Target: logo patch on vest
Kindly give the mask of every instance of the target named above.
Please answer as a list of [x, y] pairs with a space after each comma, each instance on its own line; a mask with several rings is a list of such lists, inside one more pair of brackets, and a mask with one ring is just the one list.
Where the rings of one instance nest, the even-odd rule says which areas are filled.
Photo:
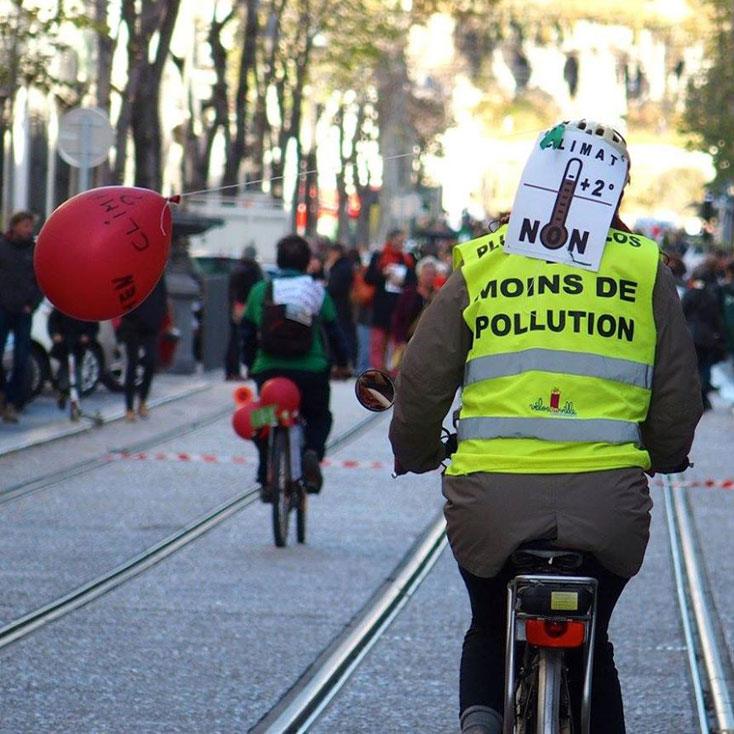
[[573, 402], [566, 400], [561, 408], [561, 391], [554, 387], [551, 391], [549, 399], [549, 404], [545, 404], [540, 396], [535, 402], [530, 404], [530, 409], [536, 412], [542, 412], [562, 415], [573, 416], [577, 415]]

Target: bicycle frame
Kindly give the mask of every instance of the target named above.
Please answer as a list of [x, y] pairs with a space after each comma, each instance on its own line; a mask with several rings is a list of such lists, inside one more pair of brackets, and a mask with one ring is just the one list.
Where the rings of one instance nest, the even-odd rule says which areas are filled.
[[[584, 626], [584, 682], [581, 709], [581, 734], [590, 734], [590, 714], [593, 656], [593, 643], [596, 627], [597, 579], [581, 576], [544, 574], [522, 574], [513, 578], [508, 585], [507, 612], [506, 662], [505, 679], [504, 734], [514, 734], [516, 723], [516, 700], [517, 684], [516, 655], [518, 642], [527, 644], [526, 629], [527, 622], [533, 620], [560, 622], [567, 621], [582, 622]], [[546, 587], [562, 589], [561, 593], [565, 594], [575, 589], [590, 591], [593, 595], [589, 611], [582, 614], [563, 614], [562, 610], [545, 614], [529, 613], [521, 609], [519, 592], [529, 587]], [[539, 718], [537, 730], [538, 734], [556, 734], [553, 723], [553, 717], [558, 712], [548, 711], [548, 704], [538, 707]], [[559, 662], [548, 675], [560, 674], [563, 662], [563, 646], [553, 647], [536, 647], [536, 655], [545, 650], [556, 650], [555, 662]], [[546, 687], [558, 685], [556, 681], [540, 680], [544, 697]], [[538, 692], [539, 700], [542, 692]]]

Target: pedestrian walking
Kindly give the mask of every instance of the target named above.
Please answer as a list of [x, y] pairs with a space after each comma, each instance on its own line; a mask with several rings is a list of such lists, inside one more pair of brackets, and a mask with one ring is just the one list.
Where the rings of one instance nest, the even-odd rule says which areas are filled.
[[414, 332], [423, 311], [432, 299], [437, 289], [436, 284], [439, 262], [434, 256], [426, 256], [419, 261], [416, 266], [417, 282], [405, 288], [397, 303], [392, 317], [391, 326], [394, 345], [392, 357], [390, 363], [391, 372], [397, 370], [399, 366], [407, 344]]
[[[53, 344], [49, 355], [60, 362], [56, 380], [57, 390], [57, 402], [59, 409], [64, 409], [68, 400], [71, 386], [69, 379], [69, 358], [71, 354], [75, 361], [75, 373], [78, 381], [81, 374], [81, 368], [84, 352], [88, 345], [96, 339], [99, 329], [98, 322], [82, 321], [66, 315], [54, 308], [49, 316], [47, 326], [48, 332]], [[81, 393], [78, 383], [77, 390]]]
[[249, 293], [255, 284], [263, 279], [263, 272], [257, 260], [257, 251], [254, 246], [250, 245], [244, 248], [240, 259], [231, 272], [229, 282], [230, 332], [228, 346], [225, 357], [225, 380], [243, 380], [240, 370], [240, 355], [241, 351], [240, 332], [240, 325]]
[[351, 296], [354, 279], [354, 269], [352, 261], [347, 257], [346, 250], [343, 244], [337, 242], [329, 245], [326, 251], [325, 270], [327, 275], [326, 288], [332, 299], [336, 308], [337, 320], [346, 344], [350, 363], [355, 364], [357, 355], [356, 334]]
[[370, 327], [372, 316], [372, 306], [374, 298], [375, 287], [366, 283], [364, 278], [370, 260], [369, 251], [365, 249], [363, 253], [358, 250], [352, 250], [349, 254], [353, 261], [354, 274], [351, 295], [356, 332], [357, 355], [355, 365], [358, 374], [370, 368], [369, 350], [370, 346]]
[[385, 368], [388, 349], [391, 341], [390, 331], [392, 315], [403, 288], [415, 282], [414, 259], [403, 251], [405, 236], [401, 230], [395, 229], [389, 233], [383, 249], [373, 255], [365, 276], [365, 283], [375, 286], [370, 335], [370, 366], [379, 369]]
[[708, 260], [695, 267], [682, 300], [683, 311], [695, 346], [698, 363], [698, 370], [704, 410], [709, 410], [712, 406], [708, 395], [714, 390], [711, 382], [711, 370], [714, 364], [723, 359], [724, 331], [722, 312], [722, 295], [717, 282], [714, 261]]
[[[17, 423], [19, 411], [24, 401], [23, 389], [30, 350], [33, 313], [44, 298], [36, 281], [33, 265], [34, 240], [33, 236], [34, 216], [30, 211], [17, 211], [10, 216], [7, 232], [0, 236], [0, 413], [4, 422]], [[1, 366], [8, 335], [12, 332], [14, 337], [13, 363], [11, 378], [7, 381]]]
[[[142, 418], [147, 418], [149, 414], [147, 403], [153, 377], [157, 365], [158, 341], [161, 329], [168, 307], [166, 283], [164, 275], [148, 297], [136, 308], [123, 317], [117, 335], [124, 343], [127, 361], [124, 386], [126, 411], [124, 420], [134, 423], [136, 415], [134, 407], [136, 392], [138, 397], [137, 414]], [[143, 375], [137, 374], [140, 367]]]

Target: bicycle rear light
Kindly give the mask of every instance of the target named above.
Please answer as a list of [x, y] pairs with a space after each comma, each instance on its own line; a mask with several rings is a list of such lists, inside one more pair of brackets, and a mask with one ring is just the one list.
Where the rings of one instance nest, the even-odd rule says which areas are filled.
[[525, 625], [525, 631], [527, 642], [533, 645], [541, 647], [564, 648], [572, 648], [579, 647], [584, 643], [585, 635], [585, 626], [584, 622], [573, 620], [545, 619], [527, 619]]

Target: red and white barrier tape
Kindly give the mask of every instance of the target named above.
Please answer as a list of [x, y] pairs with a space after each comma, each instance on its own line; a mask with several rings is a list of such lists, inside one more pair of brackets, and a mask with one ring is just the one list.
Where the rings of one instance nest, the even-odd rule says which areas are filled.
[[[255, 465], [258, 461], [257, 457], [245, 456], [234, 456], [206, 453], [174, 452], [164, 452], [137, 452], [133, 453], [117, 452], [111, 455], [114, 460], [149, 461], [170, 461], [188, 463]], [[321, 463], [323, 467], [330, 467], [352, 469], [368, 469], [377, 470], [388, 469], [388, 465], [381, 461], [367, 461], [326, 459]]]
[[[257, 457], [251, 456], [226, 455], [207, 453], [201, 453], [160, 451], [158, 452], [137, 452], [133, 453], [117, 452], [112, 454], [111, 458], [115, 460], [148, 461], [169, 461], [187, 463], [252, 465], [257, 464]], [[321, 462], [322, 467], [328, 467], [348, 469], [386, 470], [393, 468], [384, 461], [336, 460], [328, 458]], [[711, 479], [680, 481], [672, 481], [673, 487], [690, 488], [706, 488], [730, 490], [734, 490], [734, 479], [717, 480]], [[652, 483], [658, 486], [663, 486], [662, 480], [655, 478]]]
[[[734, 479], [717, 480], [711, 479], [706, 479], [702, 480], [680, 481], [672, 481], [671, 483], [673, 487], [688, 488], [708, 488], [730, 490], [734, 490]], [[653, 483], [657, 486], [663, 486], [662, 480], [655, 479]]]

